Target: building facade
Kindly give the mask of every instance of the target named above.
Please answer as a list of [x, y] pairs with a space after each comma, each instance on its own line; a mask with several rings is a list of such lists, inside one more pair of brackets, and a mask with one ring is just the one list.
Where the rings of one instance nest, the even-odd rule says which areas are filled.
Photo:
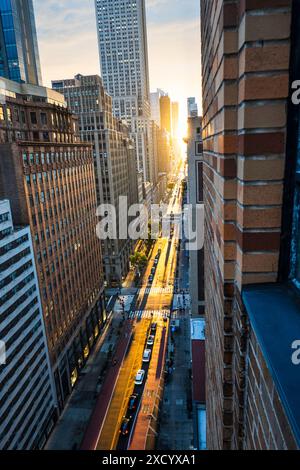
[[172, 133], [173, 139], [178, 139], [179, 135], [179, 103], [177, 102], [172, 102], [172, 106], [171, 104], [172, 110]]
[[30, 228], [26, 226], [14, 226], [9, 201], [1, 200], [0, 205], [0, 339], [4, 342], [6, 351], [6, 362], [0, 366], [0, 450], [26, 450], [42, 448], [55, 422], [57, 413], [54, 386], [50, 366], [36, 270]]
[[160, 99], [160, 103], [161, 129], [162, 129], [166, 131], [171, 135], [172, 135], [172, 109], [171, 100], [169, 96], [162, 96]]
[[136, 146], [138, 170], [144, 173], [144, 182], [149, 181], [145, 166], [148, 159], [152, 160], [153, 156], [149, 154], [149, 147], [148, 142], [150, 137], [148, 131], [150, 116], [151, 116], [150, 103], [149, 75], [146, 16], [145, 0], [134, 0], [129, 2], [121, 0], [112, 1], [108, 0], [95, 0], [99, 51], [102, 78], [105, 89], [113, 99], [113, 112], [115, 116], [127, 122], [131, 130]]
[[172, 153], [172, 149], [170, 135], [167, 131], [163, 129], [159, 129], [157, 133], [157, 137], [158, 159], [158, 170], [159, 174], [165, 173], [168, 178], [171, 171], [173, 154]]
[[157, 89], [157, 91], [150, 94], [151, 115], [151, 117], [155, 122], [158, 126], [160, 129], [161, 125], [160, 104], [160, 97], [168, 95], [163, 90], [159, 89]]
[[54, 375], [59, 406], [61, 410], [78, 377], [79, 371], [85, 363], [105, 320], [105, 313], [103, 301], [103, 272], [100, 240], [96, 237], [96, 192], [92, 146], [80, 142], [78, 135], [78, 123], [67, 108], [63, 96], [50, 89], [5, 80], [5, 89], [1, 90], [4, 94], [0, 108], [0, 196], [10, 199], [15, 224], [30, 225], [34, 248], [45, 325], [52, 369]]
[[[188, 118], [187, 157], [188, 157], [188, 177], [187, 181], [188, 187], [188, 203], [192, 205], [196, 209], [196, 205], [203, 204], [203, 152], [202, 129], [202, 121], [201, 117], [196, 117], [192, 118]], [[204, 288], [204, 247], [201, 250], [192, 252], [189, 261], [190, 294], [192, 315], [195, 316], [204, 315], [205, 311]]]
[[19, 82], [25, 82], [37, 85], [41, 85], [42, 81], [39, 54], [33, 6], [32, 0], [0, 0], [0, 77], [4, 77]]
[[198, 106], [196, 102], [196, 98], [194, 97], [189, 97], [187, 101], [187, 105], [188, 117], [197, 117], [198, 115]]
[[[130, 138], [129, 130], [125, 123], [113, 116], [111, 97], [105, 92], [101, 78], [97, 76], [86, 76], [78, 75], [73, 79], [57, 81], [52, 82], [53, 88], [63, 94], [72, 112], [78, 116], [81, 140], [93, 144], [96, 184], [98, 205], [103, 204], [112, 204], [121, 218], [118, 222], [117, 228], [119, 232], [119, 222], [127, 227], [127, 213], [120, 210], [119, 197], [127, 197], [128, 207], [138, 202], [137, 174], [134, 142]], [[126, 239], [106, 240], [102, 243], [106, 280], [108, 284], [120, 284], [129, 271], [129, 259], [134, 246], [133, 241], [127, 237]]]
[[293, 351], [300, 329], [298, 266], [299, 256], [299, 205], [298, 192], [299, 130], [300, 114], [298, 101], [292, 100], [295, 84], [300, 75], [299, 2], [290, 0], [278, 1], [245, 1], [201, 0], [202, 28], [203, 136], [204, 152], [205, 258], [206, 332], [207, 443], [209, 449], [299, 449], [300, 437], [299, 393], [299, 373]]

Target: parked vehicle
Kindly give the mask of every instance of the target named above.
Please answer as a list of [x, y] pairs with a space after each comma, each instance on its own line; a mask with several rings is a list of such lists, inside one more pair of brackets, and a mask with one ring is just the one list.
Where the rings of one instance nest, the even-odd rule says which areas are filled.
[[154, 344], [155, 337], [152, 335], [151, 334], [148, 338], [147, 343], [148, 346], [153, 346]]
[[151, 333], [154, 333], [155, 335], [157, 328], [157, 323], [152, 323], [151, 326]]
[[151, 358], [151, 353], [152, 353], [151, 349], [147, 349], [144, 351], [143, 358], [143, 363], [149, 363]]
[[142, 385], [144, 380], [145, 375], [145, 371], [143, 370], [139, 370], [136, 375], [135, 380], [135, 384], [138, 385]]
[[132, 394], [130, 398], [128, 404], [128, 412], [135, 411], [137, 407], [138, 398], [138, 394]]
[[124, 417], [122, 421], [121, 428], [120, 426], [120, 431], [119, 431], [123, 436], [127, 436], [129, 434], [131, 425], [131, 418], [128, 418]]

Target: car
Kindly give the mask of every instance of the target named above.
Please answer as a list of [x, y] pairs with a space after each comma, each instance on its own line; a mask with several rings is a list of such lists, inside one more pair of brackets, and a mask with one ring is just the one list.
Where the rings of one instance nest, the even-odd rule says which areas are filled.
[[155, 337], [152, 335], [151, 334], [148, 338], [147, 343], [148, 346], [153, 346], [154, 344]]
[[144, 351], [143, 358], [143, 362], [145, 363], [149, 363], [151, 358], [151, 353], [152, 353], [151, 349], [147, 349]]
[[131, 418], [128, 418], [124, 417], [122, 421], [121, 428], [120, 426], [120, 431], [119, 431], [123, 436], [127, 436], [129, 434], [131, 423]]
[[156, 332], [157, 328], [157, 323], [152, 323], [151, 326], [151, 332], [154, 333]]
[[156, 267], [159, 261], [157, 258], [156, 258], [154, 262], [154, 264]]
[[163, 321], [166, 322], [168, 321], [168, 315], [165, 313], [163, 316]]
[[151, 275], [152, 273], [154, 275], [156, 271], [156, 267], [154, 266], [151, 271]]
[[154, 279], [153, 275], [150, 275], [148, 280], [150, 284], [151, 283], [152, 283]]
[[139, 370], [136, 375], [135, 380], [135, 384], [138, 385], [142, 385], [144, 380], [145, 375], [145, 371], [143, 370]]
[[137, 406], [138, 396], [138, 394], [132, 394], [130, 398], [128, 404], [128, 411], [130, 412], [136, 410]]

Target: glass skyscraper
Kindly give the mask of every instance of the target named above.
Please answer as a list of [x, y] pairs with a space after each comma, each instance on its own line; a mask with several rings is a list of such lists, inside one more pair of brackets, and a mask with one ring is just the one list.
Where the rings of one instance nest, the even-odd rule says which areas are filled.
[[32, 0], [0, 0], [0, 76], [19, 82], [25, 82], [37, 85], [41, 85], [42, 83], [40, 63], [34, 14], [33, 4]]

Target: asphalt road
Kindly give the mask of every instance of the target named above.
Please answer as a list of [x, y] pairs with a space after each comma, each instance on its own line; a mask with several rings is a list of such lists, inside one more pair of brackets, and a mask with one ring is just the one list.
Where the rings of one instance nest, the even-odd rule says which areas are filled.
[[[133, 337], [125, 358], [121, 367], [114, 391], [99, 438], [97, 445], [97, 450], [111, 450], [115, 449], [124, 450], [128, 448], [134, 436], [138, 431], [136, 427], [139, 422], [139, 416], [143, 411], [142, 403], [144, 391], [147, 387], [148, 375], [162, 374], [164, 369], [162, 362], [162, 356], [168, 336], [169, 321], [163, 318], [161, 311], [171, 309], [175, 279], [178, 242], [174, 236], [171, 240], [158, 239], [154, 247], [152, 257], [147, 267], [143, 284], [138, 294], [131, 318]], [[130, 434], [126, 436], [119, 434], [123, 418], [127, 414], [128, 400], [133, 393], [138, 393], [139, 397], [137, 410], [133, 416]], [[169, 213], [179, 211], [181, 207], [181, 180], [179, 179], [170, 200]], [[153, 348], [146, 345], [152, 321], [158, 324]], [[152, 284], [148, 281], [158, 250], [162, 250]], [[135, 386], [134, 381], [136, 374], [139, 369], [145, 370], [145, 378], [142, 386]], [[153, 349], [150, 363], [142, 363], [143, 354], [145, 349]], [[135, 317], [135, 310], [140, 312], [139, 316]], [[154, 311], [153, 317], [147, 312]], [[150, 286], [154, 289], [149, 291]]]

